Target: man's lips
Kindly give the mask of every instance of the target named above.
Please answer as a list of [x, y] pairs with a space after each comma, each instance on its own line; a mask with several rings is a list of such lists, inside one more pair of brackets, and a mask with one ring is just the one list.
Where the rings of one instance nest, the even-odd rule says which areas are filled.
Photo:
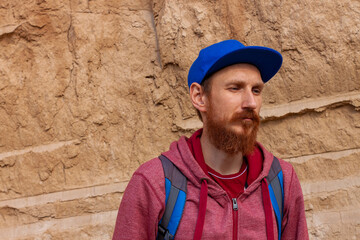
[[254, 116], [252, 115], [246, 115], [244, 116], [240, 116], [240, 119], [245, 120], [249, 120], [253, 121], [254, 120]]
[[246, 122], [251, 123], [249, 122], [254, 122], [254, 118], [252, 117], [241, 117], [239, 118], [233, 119], [232, 123], [233, 122], [239, 122], [237, 123], [242, 122]]

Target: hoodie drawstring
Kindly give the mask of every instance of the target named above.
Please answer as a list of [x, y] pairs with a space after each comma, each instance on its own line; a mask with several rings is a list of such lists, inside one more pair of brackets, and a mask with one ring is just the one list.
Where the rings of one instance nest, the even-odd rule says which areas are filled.
[[265, 214], [266, 228], [267, 239], [270, 240], [274, 240], [273, 217], [272, 219], [272, 209], [270, 197], [269, 193], [268, 184], [266, 178], [264, 178], [261, 183], [262, 191], [262, 196], [264, 207]]
[[[207, 203], [208, 188], [207, 181], [206, 179], [202, 179], [201, 185], [199, 205], [199, 209], [198, 214], [195, 230], [194, 236], [193, 240], [201, 240], [205, 219], [205, 218]], [[268, 184], [266, 178], [264, 178], [261, 183], [262, 193], [262, 198], [264, 206], [265, 215], [266, 229], [267, 239], [270, 240], [275, 240], [274, 237], [273, 221], [272, 214], [272, 209], [271, 202], [269, 194]]]
[[192, 239], [196, 240], [200, 240], [202, 236], [205, 219], [206, 210], [207, 204], [207, 200], [208, 190], [207, 181], [206, 179], [202, 179], [200, 194], [199, 207], [198, 215], [195, 229], [194, 238]]

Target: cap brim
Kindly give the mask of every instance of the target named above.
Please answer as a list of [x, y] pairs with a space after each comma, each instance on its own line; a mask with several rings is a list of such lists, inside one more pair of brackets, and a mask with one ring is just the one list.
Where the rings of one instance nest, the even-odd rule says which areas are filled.
[[218, 60], [207, 72], [204, 79], [208, 77], [214, 73], [228, 66], [239, 63], [248, 63], [256, 66], [259, 70], [261, 74], [262, 79], [264, 83], [270, 80], [279, 70], [282, 64], [283, 59], [280, 53], [270, 48], [263, 47], [259, 46], [250, 46], [240, 49], [236, 50], [227, 54]]

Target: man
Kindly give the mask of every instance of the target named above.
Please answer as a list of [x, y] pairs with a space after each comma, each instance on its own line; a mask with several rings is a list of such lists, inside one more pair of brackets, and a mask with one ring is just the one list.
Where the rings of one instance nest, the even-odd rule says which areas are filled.
[[[298, 179], [291, 165], [281, 160], [280, 164], [283, 175], [283, 198], [281, 226], [277, 228], [277, 220], [272, 207], [267, 180], [274, 156], [255, 140], [260, 122], [259, 115], [262, 102], [262, 91], [265, 83], [273, 77], [281, 67], [282, 61], [281, 54], [270, 48], [250, 46], [246, 47], [236, 40], [226, 40], [203, 49], [189, 70], [188, 79], [191, 100], [203, 123], [203, 128], [194, 133], [190, 138], [182, 137], [177, 141], [172, 143], [169, 151], [163, 153], [181, 172], [187, 178], [187, 194], [184, 210], [174, 239], [277, 239], [280, 234], [282, 239], [308, 239], [302, 192]], [[119, 210], [113, 239], [157, 239], [159, 224], [165, 209], [165, 183], [163, 166], [158, 157], [141, 166], [134, 174], [124, 194]]]

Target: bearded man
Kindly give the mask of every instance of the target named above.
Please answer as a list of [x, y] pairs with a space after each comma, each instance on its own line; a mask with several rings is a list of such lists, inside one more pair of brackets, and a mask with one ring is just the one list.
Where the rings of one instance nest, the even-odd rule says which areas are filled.
[[[266, 82], [278, 72], [282, 63], [282, 57], [280, 53], [270, 48], [254, 46], [246, 46], [235, 40], [226, 40], [202, 49], [189, 70], [188, 79], [191, 101], [203, 123], [203, 128], [195, 132], [190, 138], [182, 137], [170, 145], [169, 151], [162, 153], [162, 157], [153, 159], [141, 166], [134, 174], [124, 194], [119, 210], [113, 239], [215, 239], [308, 239], [302, 192], [298, 179], [291, 165], [275, 157], [256, 141], [260, 121], [259, 114], [262, 103], [262, 92]], [[166, 185], [174, 183], [166, 183], [164, 170], [164, 158], [175, 166], [176, 170], [187, 179], [185, 188], [174, 187], [178, 192], [183, 190], [186, 194], [184, 201], [185, 205], [181, 207], [177, 200], [168, 200], [169, 196]], [[175, 229], [171, 226], [175, 220], [171, 220], [169, 215], [179, 215]], [[172, 201], [174, 210], [169, 214], [167, 209]], [[275, 172], [273, 165], [277, 164], [275, 178], [268, 178]], [[174, 212], [181, 208], [180, 214]]]

